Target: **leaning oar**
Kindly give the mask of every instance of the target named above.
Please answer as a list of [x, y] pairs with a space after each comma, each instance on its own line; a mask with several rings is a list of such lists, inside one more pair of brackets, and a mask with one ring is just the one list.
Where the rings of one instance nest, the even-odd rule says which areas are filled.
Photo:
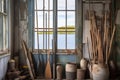
[[[46, 68], [45, 68], [45, 77], [46, 79], [51, 79], [52, 78], [51, 65], [50, 65], [50, 59], [49, 59], [50, 52], [49, 51], [47, 52], [47, 14], [46, 14], [46, 54], [47, 54], [48, 58], [47, 58], [47, 64], [46, 64]], [[48, 53], [48, 54], [47, 54]]]

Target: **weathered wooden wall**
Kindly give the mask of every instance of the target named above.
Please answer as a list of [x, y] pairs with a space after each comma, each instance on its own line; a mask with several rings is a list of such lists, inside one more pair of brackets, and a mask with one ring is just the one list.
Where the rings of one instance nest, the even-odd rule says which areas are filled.
[[117, 62], [118, 67], [120, 68], [120, 4], [119, 6], [120, 0], [116, 0], [115, 6], [116, 10], [117, 14], [118, 12], [116, 19], [116, 31], [115, 38], [115, 42], [114, 47], [115, 45], [114, 52], [115, 50], [114, 54], [115, 56], [116, 54], [115, 59]]

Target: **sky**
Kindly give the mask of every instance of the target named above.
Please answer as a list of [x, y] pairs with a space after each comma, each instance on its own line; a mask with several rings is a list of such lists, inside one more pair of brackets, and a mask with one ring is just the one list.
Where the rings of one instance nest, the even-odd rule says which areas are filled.
[[[58, 14], [58, 27], [65, 26], [65, 19], [66, 15], [65, 17], [65, 11], [59, 11]], [[70, 10], [67, 14], [67, 20], [68, 18], [67, 23], [69, 25], [74, 25], [75, 23], [75, 12], [71, 11]], [[35, 14], [35, 18], [36, 17], [38, 17], [38, 25], [41, 29], [43, 25], [43, 12], [39, 12], [41, 11], [37, 12], [37, 16], [36, 16], [36, 12]], [[75, 0], [67, 0], [67, 9], [71, 9], [74, 10], [75, 8]], [[59, 2], [58, 6], [58, 10], [65, 10], [65, 0], [58, 0], [58, 4]], [[43, 9], [43, 0], [37, 0], [37, 9], [40, 9], [38, 10]], [[53, 18], [53, 12], [50, 12], [50, 25], [49, 23], [50, 27], [53, 27], [53, 20], [52, 22]], [[45, 12], [44, 21], [44, 27], [46, 27], [46, 20], [48, 22], [48, 15], [47, 17], [45, 16], [49, 14], [47, 13], [49, 12]], [[45, 2], [45, 9], [48, 9], [48, 0], [44, 0]], [[50, 0], [50, 10], [52, 10], [53, 6], [52, 8], [53, 4], [53, 0]], [[35, 24], [36, 22], [36, 18], [35, 19]], [[35, 26], [37, 26], [36, 23]], [[48, 23], [47, 24], [48, 27]], [[35, 6], [36, 8], [36, 5]]]

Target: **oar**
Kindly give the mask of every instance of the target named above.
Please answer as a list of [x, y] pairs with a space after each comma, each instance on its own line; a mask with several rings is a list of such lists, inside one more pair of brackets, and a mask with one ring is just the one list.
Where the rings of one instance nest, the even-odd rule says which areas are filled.
[[[47, 79], [51, 79], [52, 77], [51, 67], [50, 62], [49, 55], [50, 55], [50, 51], [47, 52], [47, 13], [46, 16], [46, 51], [47, 57], [48, 55], [47, 62], [45, 70], [45, 78]], [[48, 54], [47, 54], [47, 53], [48, 53]]]
[[48, 58], [45, 71], [45, 78], [47, 79], [51, 79], [52, 77], [51, 67], [50, 62], [50, 51], [48, 51]]

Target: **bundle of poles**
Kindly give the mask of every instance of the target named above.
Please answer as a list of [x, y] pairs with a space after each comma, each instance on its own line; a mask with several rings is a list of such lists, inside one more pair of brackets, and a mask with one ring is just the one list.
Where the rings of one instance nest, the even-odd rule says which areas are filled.
[[96, 18], [95, 13], [94, 11], [90, 11], [89, 13], [90, 27], [91, 44], [92, 49], [90, 53], [89, 51], [90, 55], [91, 58], [92, 56], [93, 62], [93, 63], [108, 64], [108, 61], [110, 57], [112, 45], [115, 32], [116, 27], [115, 26], [111, 26], [109, 15], [109, 13], [107, 12], [104, 13], [103, 18], [99, 21], [100, 25], [98, 25], [98, 22]]

